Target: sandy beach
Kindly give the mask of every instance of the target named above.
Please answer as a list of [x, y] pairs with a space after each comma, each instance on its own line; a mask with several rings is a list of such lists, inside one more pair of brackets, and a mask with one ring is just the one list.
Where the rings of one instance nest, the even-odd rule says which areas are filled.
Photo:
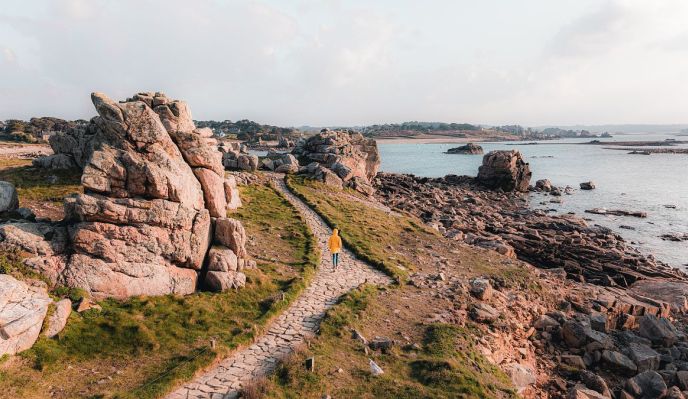
[[407, 137], [391, 137], [375, 138], [376, 143], [387, 144], [395, 143], [400, 144], [410, 144], [414, 143], [419, 144], [448, 144], [457, 143], [480, 142], [507, 141], [514, 141], [516, 140], [494, 140], [496, 137], [455, 137], [435, 135], [417, 135], [419, 136]]

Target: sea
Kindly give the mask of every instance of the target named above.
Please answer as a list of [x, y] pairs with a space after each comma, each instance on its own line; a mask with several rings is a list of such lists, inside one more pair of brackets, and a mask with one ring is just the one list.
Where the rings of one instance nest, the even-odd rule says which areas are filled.
[[[659, 236], [670, 233], [688, 233], [688, 154], [630, 155], [627, 151], [606, 149], [607, 145], [595, 145], [583, 144], [591, 138], [533, 142], [494, 142], [480, 143], [486, 153], [493, 150], [519, 150], [529, 164], [533, 175], [531, 184], [540, 179], [549, 179], [553, 185], [561, 187], [571, 186], [576, 190], [570, 195], [562, 194], [560, 204], [549, 202], [553, 197], [537, 193], [529, 193], [531, 207], [561, 214], [572, 212], [587, 220], [589, 224], [605, 226], [613, 230], [642, 252], [675, 267], [688, 270], [688, 241], [678, 242], [662, 240]], [[450, 174], [476, 176], [482, 161], [482, 155], [444, 154], [449, 149], [463, 144], [413, 143], [397, 143], [379, 142], [378, 146], [381, 157], [381, 171], [412, 174], [425, 177], [440, 177]], [[668, 134], [627, 134], [599, 140], [606, 142], [621, 141], [660, 141], [668, 139], [688, 141], [688, 137]], [[584, 211], [593, 208], [616, 209], [647, 212], [647, 218], [589, 214]], [[590, 191], [579, 190], [579, 183], [593, 181], [597, 188]], [[676, 145], [687, 149], [688, 145]]]

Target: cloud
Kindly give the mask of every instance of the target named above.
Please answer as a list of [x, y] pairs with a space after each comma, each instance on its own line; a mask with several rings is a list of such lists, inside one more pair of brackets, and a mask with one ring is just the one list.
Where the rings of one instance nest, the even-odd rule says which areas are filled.
[[119, 99], [141, 90], [160, 90], [189, 102], [195, 117], [221, 119], [248, 118], [268, 123], [336, 125], [411, 120], [437, 120], [480, 123], [515, 123], [532, 124], [627, 122], [685, 122], [687, 100], [679, 89], [687, 86], [688, 50], [684, 20], [688, 19], [688, 4], [683, 0], [652, 2], [640, 0], [579, 1], [574, 5], [555, 5], [549, 0], [524, 0], [524, 4], [506, 3], [496, 14], [490, 6], [465, 0], [435, 0], [420, 8], [415, 2], [382, 0], [378, 2], [350, 1], [196, 0], [37, 0], [29, 4], [17, 1], [0, 13], [0, 119], [47, 114], [72, 118], [93, 115], [88, 93], [97, 89]]
[[493, 103], [486, 108], [500, 115], [500, 121], [513, 120], [550, 124], [599, 123], [618, 121], [633, 123], [668, 123], [688, 120], [688, 103], [678, 87], [685, 87], [688, 82], [685, 71], [688, 66], [688, 54], [676, 52], [677, 39], [685, 33], [684, 22], [688, 14], [688, 3], [677, 0], [661, 2], [629, 1], [605, 1], [597, 10], [580, 17], [553, 35], [543, 52], [528, 69], [528, 84]]

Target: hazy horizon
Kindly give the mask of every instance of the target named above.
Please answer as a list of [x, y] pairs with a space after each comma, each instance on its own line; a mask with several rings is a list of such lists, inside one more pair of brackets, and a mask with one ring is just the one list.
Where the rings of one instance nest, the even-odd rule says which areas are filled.
[[281, 126], [350, 126], [411, 121], [462, 122], [487, 125], [520, 124], [526, 126], [614, 125], [645, 124], [678, 125], [688, 122], [688, 100], [683, 93], [688, 85], [688, 3], [682, 1], [598, 0], [561, 1], [542, 0], [481, 2], [438, 0], [425, 2], [397, 1], [280, 1], [159, 0], [110, 2], [103, 0], [5, 0], [0, 15], [0, 119], [52, 116], [69, 119], [90, 118], [94, 113], [88, 93], [100, 90], [115, 99], [123, 99], [139, 91], [160, 90], [189, 103], [195, 120], [248, 119]]

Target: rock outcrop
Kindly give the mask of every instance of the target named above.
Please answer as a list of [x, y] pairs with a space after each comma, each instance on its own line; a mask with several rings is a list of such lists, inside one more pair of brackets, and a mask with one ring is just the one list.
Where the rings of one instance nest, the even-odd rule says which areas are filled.
[[259, 160], [257, 156], [248, 154], [248, 150], [246, 146], [239, 143], [224, 143], [218, 147], [222, 155], [222, 163], [227, 170], [233, 170], [254, 171], [258, 169], [259, 165]]
[[40, 333], [43, 321], [47, 313], [51, 301], [45, 289], [39, 286], [31, 286], [5, 274], [0, 274], [0, 357], [6, 354], [13, 355], [29, 348], [34, 344]]
[[297, 159], [292, 154], [284, 153], [279, 153], [274, 151], [270, 151], [262, 162], [261, 165], [263, 168], [280, 173], [295, 173], [299, 171], [299, 164]]
[[[185, 102], [170, 99], [160, 93], [140, 93], [118, 104], [100, 93], [93, 93], [92, 100], [98, 114], [85, 129], [94, 150], [83, 164], [82, 184], [85, 192], [65, 199], [65, 220], [59, 224], [33, 223], [13, 223], [0, 226], [0, 248], [22, 250], [30, 255], [25, 263], [50, 277], [52, 281], [84, 289], [96, 298], [111, 297], [121, 298], [138, 295], [187, 294], [195, 291], [205, 265], [206, 255], [211, 244], [214, 218], [225, 219], [228, 208], [235, 208], [240, 205], [235, 178], [225, 179], [221, 153], [210, 129], [196, 129]], [[241, 242], [229, 249], [243, 259], [247, 255]], [[243, 231], [239, 222], [233, 229]], [[80, 156], [72, 155], [78, 164]]]
[[493, 151], [485, 155], [477, 177], [477, 182], [486, 187], [493, 189], [500, 189], [506, 191], [519, 191], [523, 192], [527, 191], [532, 174], [529, 168], [529, 164], [525, 162], [520, 152], [516, 150], [510, 151]]
[[449, 154], [462, 154], [475, 155], [479, 155], [484, 154], [483, 149], [480, 145], [472, 143], [468, 143], [468, 144], [461, 146], [453, 148], [448, 149], [446, 153]]
[[[380, 166], [380, 158], [376, 142], [372, 139], [365, 139], [361, 133], [349, 130], [345, 131], [332, 131], [324, 128], [320, 133], [307, 139], [295, 148], [292, 152], [304, 164], [315, 162], [334, 172], [344, 185], [371, 196], [373, 191], [372, 182]], [[309, 166], [301, 169], [303, 173], [310, 173], [318, 169]]]

